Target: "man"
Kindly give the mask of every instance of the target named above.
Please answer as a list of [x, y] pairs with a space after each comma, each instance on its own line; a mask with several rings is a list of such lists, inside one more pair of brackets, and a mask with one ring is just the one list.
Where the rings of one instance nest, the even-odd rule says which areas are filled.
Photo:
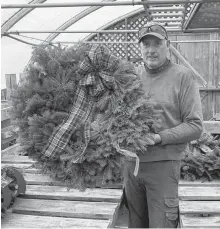
[[180, 175], [180, 160], [188, 142], [195, 139], [199, 138], [203, 130], [202, 123], [202, 115], [201, 102], [198, 88], [190, 70], [182, 66], [170, 62], [167, 58], [170, 43], [168, 37], [166, 29], [161, 25], [154, 23], [149, 23], [140, 30], [139, 35], [139, 44], [144, 64], [138, 70], [145, 90], [157, 104], [156, 109], [162, 110], [161, 118], [163, 129], [155, 129], [155, 134], [152, 134], [155, 144], [148, 147], [148, 151], [144, 155], [140, 155], [140, 162], [138, 175], [135, 177], [133, 174], [135, 162], [129, 161], [125, 169], [124, 187], [129, 217], [129, 227], [142, 228], [176, 228], [178, 223], [178, 211], [179, 207], [178, 192], [178, 186]]

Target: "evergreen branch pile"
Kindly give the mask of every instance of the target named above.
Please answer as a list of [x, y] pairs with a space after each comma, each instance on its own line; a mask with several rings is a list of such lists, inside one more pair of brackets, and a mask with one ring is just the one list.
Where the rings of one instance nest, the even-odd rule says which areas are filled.
[[[19, 127], [19, 136], [18, 141], [22, 145], [21, 150], [26, 150], [30, 157], [39, 161], [43, 167], [43, 171], [49, 173], [51, 176], [67, 183], [69, 187], [83, 189], [87, 186], [95, 186], [98, 180], [101, 179], [102, 184], [115, 183], [122, 181], [122, 168], [125, 157], [118, 152], [115, 146], [120, 148], [140, 155], [147, 150], [147, 146], [153, 144], [150, 134], [153, 130], [162, 127], [159, 118], [160, 111], [154, 109], [155, 103], [147, 96], [142, 88], [141, 82], [132, 64], [118, 59], [118, 67], [116, 71], [109, 73], [114, 79], [114, 89], [108, 84], [104, 85], [106, 89], [104, 94], [96, 100], [91, 120], [91, 138], [85, 150], [85, 132], [86, 124], [82, 123], [72, 135], [65, 150], [51, 157], [47, 157], [41, 153], [54, 131], [67, 120], [72, 107], [74, 103], [75, 94], [81, 80], [84, 75], [80, 74], [79, 67], [82, 62], [91, 48], [91, 46], [78, 44], [80, 45], [66, 49], [47, 47], [35, 48], [30, 62], [26, 68], [25, 73], [25, 77], [12, 94], [12, 99], [13, 105], [12, 116]], [[84, 149], [85, 151], [80, 162], [76, 163], [74, 158], [78, 156]], [[93, 73], [96, 76], [101, 73], [97, 71]]]
[[215, 135], [212, 135], [204, 132], [200, 139], [193, 141], [190, 142], [188, 151], [185, 152], [185, 157], [182, 159], [181, 164], [181, 175], [183, 179], [190, 180], [203, 179], [211, 181], [214, 178], [220, 178], [220, 136], [219, 134]]

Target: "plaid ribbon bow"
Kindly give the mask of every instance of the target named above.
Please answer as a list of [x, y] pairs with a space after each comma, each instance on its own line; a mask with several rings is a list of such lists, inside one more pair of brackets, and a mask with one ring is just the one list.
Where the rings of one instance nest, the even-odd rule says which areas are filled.
[[103, 96], [107, 89], [115, 89], [115, 83], [113, 74], [117, 69], [119, 65], [119, 59], [110, 53], [110, 52], [106, 47], [98, 45], [93, 45], [83, 61], [80, 65], [79, 70], [79, 74], [82, 75], [82, 79], [79, 81], [79, 85], [76, 94], [74, 103], [69, 116], [65, 123], [60, 125], [53, 133], [50, 138], [46, 146], [42, 152], [45, 156], [50, 157], [61, 154], [63, 152], [67, 145], [73, 132], [79, 128], [84, 122], [84, 129], [85, 147], [83, 151], [76, 155], [73, 155], [72, 161], [75, 163], [79, 161], [85, 151], [90, 140], [90, 128], [92, 113], [96, 102]]

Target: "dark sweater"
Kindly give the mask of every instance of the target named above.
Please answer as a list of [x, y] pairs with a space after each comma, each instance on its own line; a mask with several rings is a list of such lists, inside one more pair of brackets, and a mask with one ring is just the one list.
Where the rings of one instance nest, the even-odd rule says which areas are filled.
[[200, 137], [203, 129], [202, 122], [202, 114], [201, 101], [198, 87], [196, 82], [193, 77], [192, 72], [188, 69], [182, 66], [170, 62], [163, 70], [155, 73], [148, 72], [143, 65], [138, 68], [138, 72], [142, 80], [144, 89], [148, 95], [150, 93], [152, 99], [157, 102], [156, 108], [163, 111], [161, 115], [163, 130], [158, 132], [161, 137], [162, 141], [161, 143], [153, 146], [149, 146], [147, 151], [144, 155], [140, 155], [140, 161], [142, 162], [166, 160], [181, 160], [183, 152], [186, 148], [188, 142], [196, 139]]

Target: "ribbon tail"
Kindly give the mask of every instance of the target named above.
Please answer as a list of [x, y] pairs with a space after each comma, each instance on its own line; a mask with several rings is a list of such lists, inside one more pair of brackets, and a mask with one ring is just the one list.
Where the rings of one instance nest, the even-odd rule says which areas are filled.
[[133, 172], [134, 176], [137, 176], [139, 168], [139, 165], [140, 161], [138, 156], [136, 156], [138, 155], [130, 151], [123, 149], [122, 150], [118, 144], [113, 145], [115, 146], [115, 148], [117, 151], [118, 152], [123, 155], [127, 157], [134, 157], [136, 160], [134, 172], [134, 174]]
[[60, 125], [58, 129], [54, 131], [42, 153], [43, 154], [48, 157], [50, 157], [54, 155], [59, 154], [64, 150], [67, 145], [72, 134], [80, 125], [82, 123], [86, 121], [91, 113], [91, 111], [93, 107], [93, 102], [89, 100], [85, 90], [80, 88], [77, 91], [77, 97], [69, 116], [66, 122], [65, 123]]

